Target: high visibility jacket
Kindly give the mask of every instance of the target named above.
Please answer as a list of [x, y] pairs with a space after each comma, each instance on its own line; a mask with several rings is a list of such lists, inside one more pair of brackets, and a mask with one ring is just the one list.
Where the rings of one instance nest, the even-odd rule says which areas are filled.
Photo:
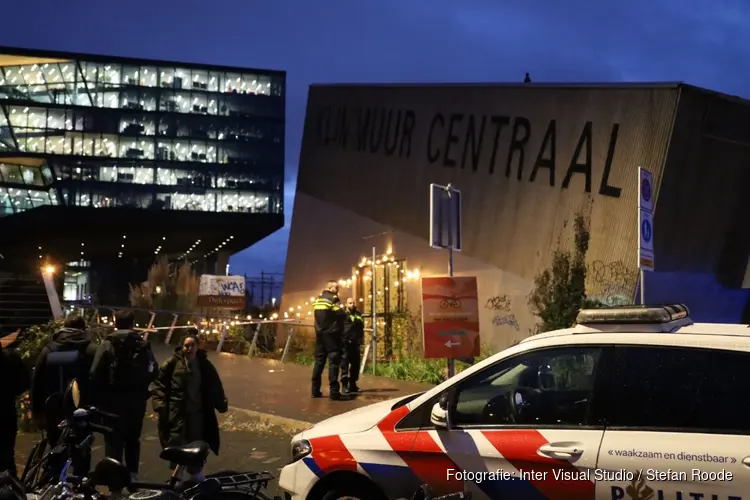
[[356, 343], [361, 344], [364, 342], [364, 322], [362, 314], [355, 308], [346, 311], [347, 315], [344, 324], [344, 332], [343, 336], [345, 340]]
[[313, 304], [315, 327], [316, 334], [336, 334], [341, 335], [343, 332], [343, 325], [345, 317], [345, 312], [338, 296], [328, 290], [324, 290], [315, 300]]

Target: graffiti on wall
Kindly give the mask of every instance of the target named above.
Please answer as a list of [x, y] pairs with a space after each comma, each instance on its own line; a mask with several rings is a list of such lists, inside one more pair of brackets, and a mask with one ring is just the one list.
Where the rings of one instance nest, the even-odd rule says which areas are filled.
[[632, 303], [635, 288], [637, 280], [637, 271], [632, 267], [627, 265], [621, 260], [606, 262], [600, 260], [596, 260], [589, 265], [588, 274], [590, 286], [590, 290], [588, 294], [589, 298], [597, 300], [609, 306], [628, 304]]
[[498, 295], [489, 298], [485, 304], [485, 309], [491, 310], [493, 313], [492, 325], [496, 327], [508, 326], [518, 331], [520, 330], [520, 326], [514, 314], [512, 313], [511, 308], [512, 300], [506, 295]]

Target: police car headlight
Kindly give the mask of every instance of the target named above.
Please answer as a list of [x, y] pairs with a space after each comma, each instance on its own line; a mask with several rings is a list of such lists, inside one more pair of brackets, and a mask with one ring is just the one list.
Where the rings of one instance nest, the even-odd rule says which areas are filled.
[[303, 439], [296, 441], [292, 442], [291, 449], [291, 457], [292, 455], [291, 464], [309, 455], [312, 451], [312, 446], [308, 440]]

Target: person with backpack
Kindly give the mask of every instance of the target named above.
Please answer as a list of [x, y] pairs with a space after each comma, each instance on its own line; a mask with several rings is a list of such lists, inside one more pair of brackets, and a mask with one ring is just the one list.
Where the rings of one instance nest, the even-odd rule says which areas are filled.
[[[161, 365], [158, 377], [151, 387], [153, 409], [158, 417], [158, 431], [162, 447], [181, 445], [200, 440], [206, 442], [214, 453], [218, 456], [220, 443], [219, 426], [215, 412], [224, 413], [228, 410], [228, 402], [217, 370], [207, 357], [207, 353], [199, 348], [198, 335], [196, 329], [191, 329], [184, 338], [172, 357]], [[200, 467], [191, 467], [186, 470], [197, 482], [202, 479]]]
[[18, 428], [17, 424], [18, 418], [16, 407], [16, 400], [30, 387], [30, 374], [19, 353], [14, 349], [8, 348], [4, 338], [0, 340], [0, 378], [3, 382], [0, 388], [0, 419], [4, 424], [0, 429], [0, 478], [2, 472], [6, 471], [11, 478], [17, 478], [17, 472], [15, 458], [15, 447]]
[[107, 336], [98, 349], [90, 371], [95, 403], [103, 411], [118, 415], [118, 420], [112, 435], [105, 435], [105, 455], [119, 461], [123, 461], [133, 477], [137, 477], [140, 459], [140, 439], [149, 397], [149, 385], [156, 379], [158, 366], [149, 343], [135, 330], [133, 312], [126, 310], [114, 312], [115, 331]]
[[63, 328], [53, 334], [48, 344], [40, 351], [33, 370], [30, 396], [32, 417], [40, 428], [45, 429], [48, 443], [52, 447], [56, 445], [61, 433], [58, 425], [64, 417], [62, 403], [65, 392], [73, 378], [78, 380], [82, 404], [89, 404], [91, 393], [89, 371], [94, 359], [96, 348], [88, 331], [85, 320], [79, 316], [70, 316], [64, 320]]

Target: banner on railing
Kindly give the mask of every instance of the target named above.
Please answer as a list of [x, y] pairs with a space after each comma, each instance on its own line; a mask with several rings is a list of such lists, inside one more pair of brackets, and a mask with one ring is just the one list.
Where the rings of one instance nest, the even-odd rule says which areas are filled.
[[201, 275], [199, 285], [199, 289], [197, 301], [197, 306], [202, 307], [237, 309], [244, 309], [246, 305], [245, 280], [244, 276]]

